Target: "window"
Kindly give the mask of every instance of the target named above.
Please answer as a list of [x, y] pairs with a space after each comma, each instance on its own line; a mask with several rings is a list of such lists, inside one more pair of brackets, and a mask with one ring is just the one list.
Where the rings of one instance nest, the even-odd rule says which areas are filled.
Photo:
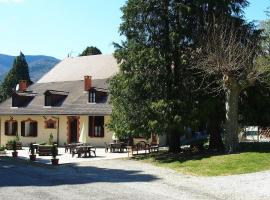
[[90, 92], [89, 93], [89, 103], [95, 103], [96, 101], [96, 92], [92, 91]]
[[14, 136], [18, 135], [17, 134], [17, 129], [18, 125], [17, 121], [13, 120], [7, 120], [9, 121], [5, 121], [5, 135]]
[[13, 93], [12, 96], [12, 107], [24, 107], [28, 106], [29, 103], [33, 100], [36, 95], [36, 93], [28, 93], [30, 92], [26, 93], [26, 92], [24, 93]]
[[47, 90], [44, 94], [45, 96], [45, 100], [44, 105], [47, 106], [54, 107], [58, 107], [62, 105], [69, 93], [70, 92], [62, 91], [52, 90]]
[[30, 119], [29, 119], [25, 121], [22, 121], [21, 124], [21, 136], [28, 137], [37, 137], [37, 129], [38, 125], [37, 122]]
[[51, 96], [47, 95], [45, 95], [45, 106], [51, 106]]
[[89, 116], [89, 136], [92, 137], [104, 137], [104, 116]]
[[50, 119], [46, 121], [45, 122], [45, 128], [50, 129], [56, 129], [56, 121], [51, 119]]
[[103, 103], [107, 102], [107, 92], [99, 90], [93, 89], [91, 89], [88, 94], [88, 102], [91, 103]]

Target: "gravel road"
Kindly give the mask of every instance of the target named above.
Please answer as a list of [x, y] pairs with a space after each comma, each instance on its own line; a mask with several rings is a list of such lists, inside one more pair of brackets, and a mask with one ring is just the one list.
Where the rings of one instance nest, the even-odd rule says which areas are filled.
[[7, 200], [11, 199], [30, 200], [35, 200], [40, 199], [45, 200], [49, 199], [56, 200], [70, 200], [77, 199], [82, 200], [86, 199], [105, 200], [131, 200], [135, 199], [144, 200], [162, 200], [166, 199], [175, 200], [182, 200], [186, 199], [191, 200], [217, 199], [258, 200], [270, 199], [270, 191], [268, 186], [270, 185], [270, 171], [243, 175], [216, 177], [197, 177], [179, 174], [171, 170], [161, 168], [135, 161], [125, 160], [104, 160], [92, 162], [85, 162], [76, 165], [60, 166], [55, 168], [41, 165], [30, 165], [24, 162], [0, 158], [0, 199]]

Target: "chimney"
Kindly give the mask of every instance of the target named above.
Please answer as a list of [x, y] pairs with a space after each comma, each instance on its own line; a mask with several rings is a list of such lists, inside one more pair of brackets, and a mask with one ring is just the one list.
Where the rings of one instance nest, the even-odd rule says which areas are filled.
[[19, 92], [25, 92], [27, 89], [27, 81], [25, 80], [20, 80], [19, 83]]
[[84, 76], [84, 91], [89, 91], [91, 89], [92, 85], [92, 77], [90, 76]]

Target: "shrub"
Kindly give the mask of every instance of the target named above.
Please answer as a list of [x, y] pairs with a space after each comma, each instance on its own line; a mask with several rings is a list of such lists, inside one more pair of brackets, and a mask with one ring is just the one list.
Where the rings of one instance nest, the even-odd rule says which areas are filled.
[[49, 143], [48, 141], [49, 145], [53, 145], [53, 138], [54, 140], [53, 135], [52, 132], [49, 137]]
[[17, 143], [15, 139], [12, 144], [12, 148], [15, 153], [17, 150]]
[[52, 155], [52, 158], [55, 159], [56, 159], [57, 153], [58, 155], [58, 150], [56, 145], [53, 145], [51, 149], [52, 153], [51, 151]]

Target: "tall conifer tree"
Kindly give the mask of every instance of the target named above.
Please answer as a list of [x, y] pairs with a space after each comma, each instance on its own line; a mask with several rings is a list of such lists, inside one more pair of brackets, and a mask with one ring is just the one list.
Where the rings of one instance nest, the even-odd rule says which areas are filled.
[[10, 97], [13, 91], [20, 80], [26, 80], [28, 85], [32, 84], [29, 73], [29, 68], [27, 62], [23, 53], [21, 52], [20, 51], [20, 55], [16, 57], [13, 63], [13, 66], [5, 78], [1, 86], [0, 97], [0, 101], [3, 101]]

